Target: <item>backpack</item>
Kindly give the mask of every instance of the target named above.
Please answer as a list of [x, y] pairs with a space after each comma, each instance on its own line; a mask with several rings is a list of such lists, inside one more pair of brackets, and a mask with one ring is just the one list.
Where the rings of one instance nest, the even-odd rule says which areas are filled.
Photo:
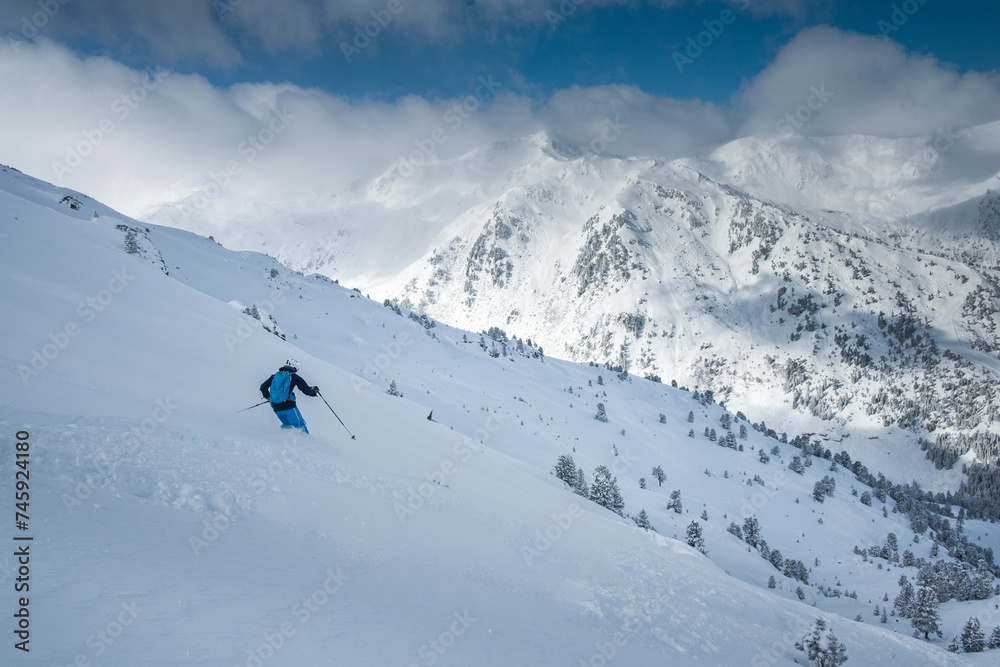
[[269, 391], [270, 395], [270, 402], [273, 404], [279, 404], [289, 400], [295, 401], [292, 391], [292, 374], [287, 371], [279, 371], [273, 376]]

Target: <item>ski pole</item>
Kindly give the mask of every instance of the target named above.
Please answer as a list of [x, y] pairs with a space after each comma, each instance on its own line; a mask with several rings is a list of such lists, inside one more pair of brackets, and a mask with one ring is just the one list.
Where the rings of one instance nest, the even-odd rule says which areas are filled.
[[252, 406], [236, 411], [236, 413], [239, 413], [259, 406], [269, 402], [268, 400], [265, 400], [261, 402]]
[[354, 440], [356, 439], [355, 435], [351, 433], [339, 416], [322, 395], [318, 390], [316, 395], [319, 395], [323, 401], [335, 416], [345, 429], [351, 435], [351, 439]]

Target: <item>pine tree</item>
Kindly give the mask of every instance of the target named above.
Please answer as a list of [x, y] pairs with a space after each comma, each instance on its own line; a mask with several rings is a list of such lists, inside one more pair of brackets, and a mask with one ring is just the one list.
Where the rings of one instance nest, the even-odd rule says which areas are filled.
[[775, 548], [771, 552], [768, 559], [772, 565], [774, 567], [780, 571], [782, 567], [784, 560], [782, 555], [779, 549]]
[[652, 469], [652, 474], [654, 478], [658, 481], [658, 485], [661, 487], [666, 478], [666, 475], [661, 466], [657, 466]]
[[743, 529], [744, 540], [752, 547], [757, 547], [760, 539], [760, 529], [758, 521], [755, 515], [744, 518]]
[[907, 578], [905, 574], [899, 576], [899, 592], [892, 604], [897, 616], [901, 616], [904, 618], [909, 618], [913, 615], [911, 611], [913, 604], [913, 586]]
[[991, 634], [987, 644], [988, 649], [1000, 649], [1000, 626], [996, 626]]
[[673, 490], [670, 495], [670, 499], [667, 504], [666, 509], [673, 509], [675, 513], [681, 514], [683, 509], [680, 490]]
[[606, 466], [600, 465], [595, 469], [593, 479], [590, 488], [590, 499], [624, 517], [624, 502], [615, 478], [611, 474]]
[[823, 503], [825, 499], [826, 495], [826, 489], [822, 482], [820, 481], [815, 483], [812, 495], [813, 499], [818, 502]]
[[980, 623], [977, 617], [973, 616], [968, 619], [961, 632], [960, 639], [964, 652], [968, 653], [981, 652], [986, 648], [986, 638], [981, 628]]
[[659, 423], [664, 424], [666, 423], [666, 416], [663, 412], [659, 413]]
[[938, 598], [936, 593], [931, 587], [921, 586], [917, 591], [915, 600], [912, 606], [912, 615], [911, 624], [916, 629], [917, 637], [922, 631], [925, 639], [929, 639], [929, 633], [933, 632], [940, 637], [942, 633], [939, 626], [941, 620], [938, 614]]
[[799, 455], [794, 455], [792, 461], [788, 466], [792, 471], [797, 473], [801, 475], [805, 473], [805, 468]]
[[861, 503], [867, 506], [871, 506], [872, 502], [871, 494], [867, 491], [865, 491], [861, 494], [860, 501]]
[[707, 522], [709, 520], [709, 516], [707, 512], [707, 510], [703, 510], [703, 511], [700, 516], [702, 520]]
[[647, 514], [644, 508], [642, 508], [636, 517], [632, 517], [637, 526], [645, 530], [651, 530], [656, 533], [655, 529], [650, 522]]
[[880, 619], [881, 624], [886, 624], [888, 620], [888, 616], [886, 612], [886, 607], [883, 607], [882, 612]]
[[766, 464], [769, 462], [770, 458], [767, 454], [763, 448], [758, 450], [760, 462]]
[[641, 489], [646, 489], [647, 487], [646, 479], [642, 476], [639, 480], [639, 485]]
[[387, 392], [389, 395], [401, 397], [402, 396], [397, 387], [395, 379], [390, 382], [389, 388], [388, 386]]
[[604, 404], [599, 402], [597, 405], [597, 412], [594, 418], [602, 422], [607, 422], [608, 420]]
[[693, 423], [694, 421], [694, 415], [693, 411], [689, 411], [687, 418], [688, 423]]
[[130, 229], [126, 232], [124, 241], [125, 249], [128, 254], [136, 254], [140, 253], [140, 249], [135, 232], [134, 230]]
[[589, 488], [586, 479], [585, 473], [582, 467], [577, 470], [575, 483], [574, 486], [574, 490], [577, 494], [589, 499]]
[[687, 544], [704, 554], [707, 555], [707, 552], [705, 548], [701, 525], [696, 521], [692, 521], [689, 525], [686, 532], [687, 540]]
[[957, 634], [953, 635], [946, 648], [949, 652], [956, 653], [964, 653], [964, 648], [963, 650], [962, 644]]
[[776, 588], [776, 583], [775, 579], [773, 575], [772, 574], [769, 578], [767, 585], [768, 588], [772, 589]]
[[737, 539], [743, 540], [743, 536], [742, 529], [739, 525], [732, 521], [727, 528], [727, 532], [732, 533]]
[[837, 667], [847, 661], [848, 657], [845, 645], [837, 638], [832, 629], [828, 629], [823, 619], [818, 618], [808, 634], [800, 641], [795, 643], [795, 648], [806, 653], [810, 665], [817, 667]]
[[742, 439], [747, 439], [748, 435], [746, 427], [744, 424], [740, 424], [740, 430], [739, 437]]
[[563, 481], [572, 488], [576, 487], [577, 483], [577, 472], [576, 465], [571, 455], [563, 454], [558, 457], [554, 470], [556, 477]]

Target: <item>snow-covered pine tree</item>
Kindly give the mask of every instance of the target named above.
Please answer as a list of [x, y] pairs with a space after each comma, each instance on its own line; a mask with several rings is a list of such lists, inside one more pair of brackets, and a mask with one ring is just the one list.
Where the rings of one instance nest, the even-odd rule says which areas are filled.
[[727, 528], [727, 532], [732, 533], [737, 539], [743, 540], [742, 528], [732, 520]]
[[919, 633], [923, 633], [925, 639], [929, 639], [929, 635], [932, 631], [940, 637], [942, 633], [939, 626], [941, 620], [938, 614], [938, 595], [931, 587], [921, 586], [916, 593], [916, 597], [912, 606], [912, 615], [911, 624], [915, 629], [915, 636], [919, 636]]
[[1000, 649], [1000, 625], [994, 627], [993, 631], [991, 634], [987, 643], [987, 648], [992, 649]]
[[594, 418], [602, 422], [607, 422], [608, 420], [604, 404], [599, 402], [597, 405], [597, 412]]
[[758, 450], [760, 462], [766, 464], [769, 462], [770, 458], [767, 454], [763, 448]]
[[953, 635], [946, 648], [949, 652], [956, 653], [964, 653], [964, 649], [957, 633]]
[[752, 515], [751, 517], [745, 517], [743, 525], [743, 532], [744, 540], [751, 546], [756, 548], [760, 539], [760, 527], [756, 516]]
[[664, 424], [666, 423], [666, 416], [663, 412], [659, 413], [659, 423]]
[[401, 397], [402, 395], [397, 388], [396, 381], [392, 379], [386, 393], [393, 396]]
[[801, 457], [797, 455], [794, 455], [792, 461], [788, 467], [794, 472], [800, 474], [804, 474], [805, 470]]
[[771, 589], [775, 589], [776, 587], [776, 581], [773, 575], [771, 575], [768, 580], [767, 587]]
[[795, 648], [806, 653], [810, 665], [817, 667], [837, 667], [848, 660], [848, 656], [845, 645], [838, 639], [831, 628], [827, 628], [825, 620], [818, 618], [808, 633], [801, 641], [795, 643]]
[[705, 548], [701, 525], [695, 520], [693, 520], [686, 529], [687, 544], [704, 554], [707, 555], [707, 552]]
[[589, 489], [584, 470], [581, 467], [577, 469], [576, 480], [574, 486], [574, 490], [577, 494], [589, 499]]
[[681, 514], [683, 510], [680, 490], [673, 490], [670, 495], [670, 499], [665, 507], [668, 509], [672, 509], [676, 513]]
[[900, 592], [894, 600], [894, 610], [897, 615], [906, 618], [912, 617], [912, 608], [915, 597], [915, 592], [912, 584], [905, 575], [901, 575], [898, 584], [900, 587]]
[[615, 478], [611, 475], [610, 471], [606, 466], [600, 465], [595, 469], [593, 479], [590, 488], [590, 499], [598, 504], [607, 508], [624, 517], [624, 502]]
[[654, 478], [658, 481], [658, 485], [661, 486], [664, 481], [665, 481], [666, 477], [665, 473], [661, 466], [658, 465], [652, 469], [652, 474]]
[[140, 249], [134, 229], [127, 229], [124, 240], [125, 249], [128, 254], [136, 254], [140, 253]]
[[655, 532], [655, 529], [650, 522], [646, 510], [642, 508], [637, 516], [633, 517], [633, 520], [639, 528], [646, 530], [651, 530]]
[[688, 423], [693, 423], [694, 421], [694, 415], [693, 411], [689, 411], [687, 418]]
[[980, 622], [977, 617], [973, 616], [968, 619], [961, 632], [960, 639], [964, 652], [969, 653], [982, 652], [986, 646], [986, 638], [981, 628]]
[[577, 470], [575, 462], [572, 456], [567, 454], [558, 455], [554, 470], [556, 477], [563, 481], [571, 488], [576, 487], [577, 481]]
[[639, 480], [639, 485], [641, 489], [646, 489], [647, 487], [646, 479], [642, 476]]

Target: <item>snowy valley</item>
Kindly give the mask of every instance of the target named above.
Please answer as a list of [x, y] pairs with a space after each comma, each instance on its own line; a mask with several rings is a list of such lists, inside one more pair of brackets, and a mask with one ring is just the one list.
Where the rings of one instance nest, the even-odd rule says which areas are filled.
[[[1000, 623], [996, 528], [993, 440], [958, 440], [973, 427], [996, 430], [996, 238], [969, 237], [956, 257], [924, 242], [918, 220], [904, 237], [865, 228], [841, 213], [801, 212], [736, 190], [687, 165], [578, 156], [541, 136], [467, 156], [440, 188], [386, 175], [364, 192], [365, 224], [317, 246], [313, 229], [276, 256], [233, 250], [190, 232], [129, 219], [85, 196], [0, 168], [0, 276], [5, 324], [0, 334], [4, 387], [0, 416], [9, 440], [22, 431], [31, 435], [31, 665], [472, 665], [807, 664], [797, 644], [820, 617], [842, 643], [852, 664], [994, 664], [998, 652], [949, 654], [947, 644], [975, 616], [986, 640]], [[312, 435], [283, 433], [267, 406], [241, 411], [260, 400], [257, 386], [287, 358], [297, 357], [356, 440], [320, 400], [298, 397]], [[374, 249], [360, 234], [394, 230], [390, 212], [428, 211], [395, 246]], [[222, 225], [225, 245], [250, 247], [265, 238], [259, 227]], [[0, 462], [0, 496], [13, 503], [16, 459], [10, 447]], [[954, 206], [982, 212], [974, 223], [996, 230], [994, 199], [980, 197]], [[941, 470], [920, 452], [916, 434], [929, 424], [952, 438], [927, 445]], [[14, 555], [0, 556], [1, 585], [9, 592], [17, 575]], [[954, 495], [969, 473], [983, 466], [983, 487]], [[376, 250], [383, 264], [407, 269], [363, 274]], [[476, 190], [477, 168], [498, 176]], [[929, 628], [929, 641], [912, 638], [915, 627]], [[333, 265], [346, 286], [322, 275]], [[4, 661], [16, 652], [8, 630]]]

